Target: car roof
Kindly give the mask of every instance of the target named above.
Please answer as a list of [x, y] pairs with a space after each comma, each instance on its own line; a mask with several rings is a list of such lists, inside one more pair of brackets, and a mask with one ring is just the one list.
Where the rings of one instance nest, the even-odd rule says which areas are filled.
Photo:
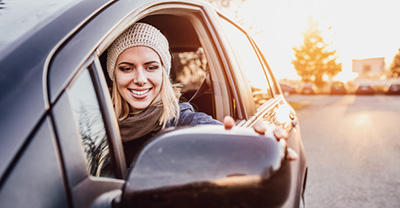
[[45, 101], [47, 95], [46, 82], [47, 66], [50, 58], [61, 42], [71, 35], [71, 31], [75, 31], [92, 15], [97, 12], [100, 8], [109, 3], [109, 0], [66, 0], [66, 2], [61, 2], [57, 0], [42, 0], [38, 1], [24, 0], [17, 1], [8, 1], [2, 4], [0, 10], [1, 19], [0, 24], [1, 29], [0, 36], [0, 111], [1, 118], [0, 133], [1, 144], [0, 147], [0, 177], [5, 171], [7, 166], [12, 160], [14, 156], [21, 148], [33, 130], [45, 117], [48, 107]]
[[19, 44], [16, 42], [24, 36], [35, 32], [35, 30], [39, 30], [45, 24], [58, 16], [66, 10], [82, 0], [65, 0], [61, 1], [55, 0], [37, 0], [33, 1], [27, 0], [20, 0], [18, 1], [10, 1], [2, 2], [0, 9], [0, 16], [2, 17], [2, 21], [0, 21], [0, 28], [2, 28], [3, 33], [0, 33], [0, 51], [2, 51]]

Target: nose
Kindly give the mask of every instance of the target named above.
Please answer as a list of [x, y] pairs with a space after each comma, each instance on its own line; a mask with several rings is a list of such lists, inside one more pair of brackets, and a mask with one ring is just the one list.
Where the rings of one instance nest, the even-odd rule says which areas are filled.
[[147, 77], [145, 73], [143, 68], [137, 68], [137, 70], [135, 70], [133, 81], [136, 84], [140, 86], [141, 86], [147, 83]]

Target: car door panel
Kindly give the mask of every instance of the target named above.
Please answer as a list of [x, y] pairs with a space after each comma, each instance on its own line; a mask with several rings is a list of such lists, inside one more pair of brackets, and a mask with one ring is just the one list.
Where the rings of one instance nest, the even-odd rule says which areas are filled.
[[15, 163], [10, 169], [8, 175], [4, 178], [5, 182], [0, 184], [0, 207], [39, 207], [37, 208], [65, 207], [69, 207], [68, 193], [68, 189], [64, 189], [64, 177], [60, 155], [58, 155], [57, 144], [51, 127], [49, 118], [45, 118], [39, 125], [28, 140]]

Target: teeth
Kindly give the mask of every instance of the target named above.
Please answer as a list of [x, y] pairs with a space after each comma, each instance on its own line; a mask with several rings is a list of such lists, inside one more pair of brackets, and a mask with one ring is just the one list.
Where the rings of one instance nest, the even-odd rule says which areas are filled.
[[130, 91], [136, 95], [140, 96], [145, 94], [151, 90], [149, 89], [141, 91], [139, 91], [132, 90]]

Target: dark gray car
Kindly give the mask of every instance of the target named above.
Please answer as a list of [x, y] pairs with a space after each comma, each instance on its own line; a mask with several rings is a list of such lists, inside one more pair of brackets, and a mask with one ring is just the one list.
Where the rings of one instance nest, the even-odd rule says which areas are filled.
[[[41, 1], [6, 1], [1, 1], [0, 12], [1, 21], [0, 44], [0, 207], [220, 207], [303, 207], [307, 170], [306, 160], [296, 113], [287, 102], [265, 59], [255, 43], [246, 32], [231, 20], [203, 1], [91, 0]], [[150, 23], [161, 30], [169, 40], [173, 59], [171, 75], [172, 81], [182, 83], [183, 100], [188, 100], [200, 111], [205, 112], [220, 121], [228, 114], [235, 119], [237, 127], [227, 131], [221, 126], [201, 126], [164, 130], [141, 147], [132, 164], [126, 165], [118, 124], [114, 114], [109, 91], [110, 82], [105, 74], [106, 49], [117, 36], [128, 27], [138, 21]], [[270, 129], [266, 135], [258, 135], [250, 128], [258, 121], [264, 121]], [[286, 140], [277, 140], [271, 131], [280, 127], [287, 136]], [[287, 160], [288, 150], [293, 150], [298, 156], [296, 161]]]

